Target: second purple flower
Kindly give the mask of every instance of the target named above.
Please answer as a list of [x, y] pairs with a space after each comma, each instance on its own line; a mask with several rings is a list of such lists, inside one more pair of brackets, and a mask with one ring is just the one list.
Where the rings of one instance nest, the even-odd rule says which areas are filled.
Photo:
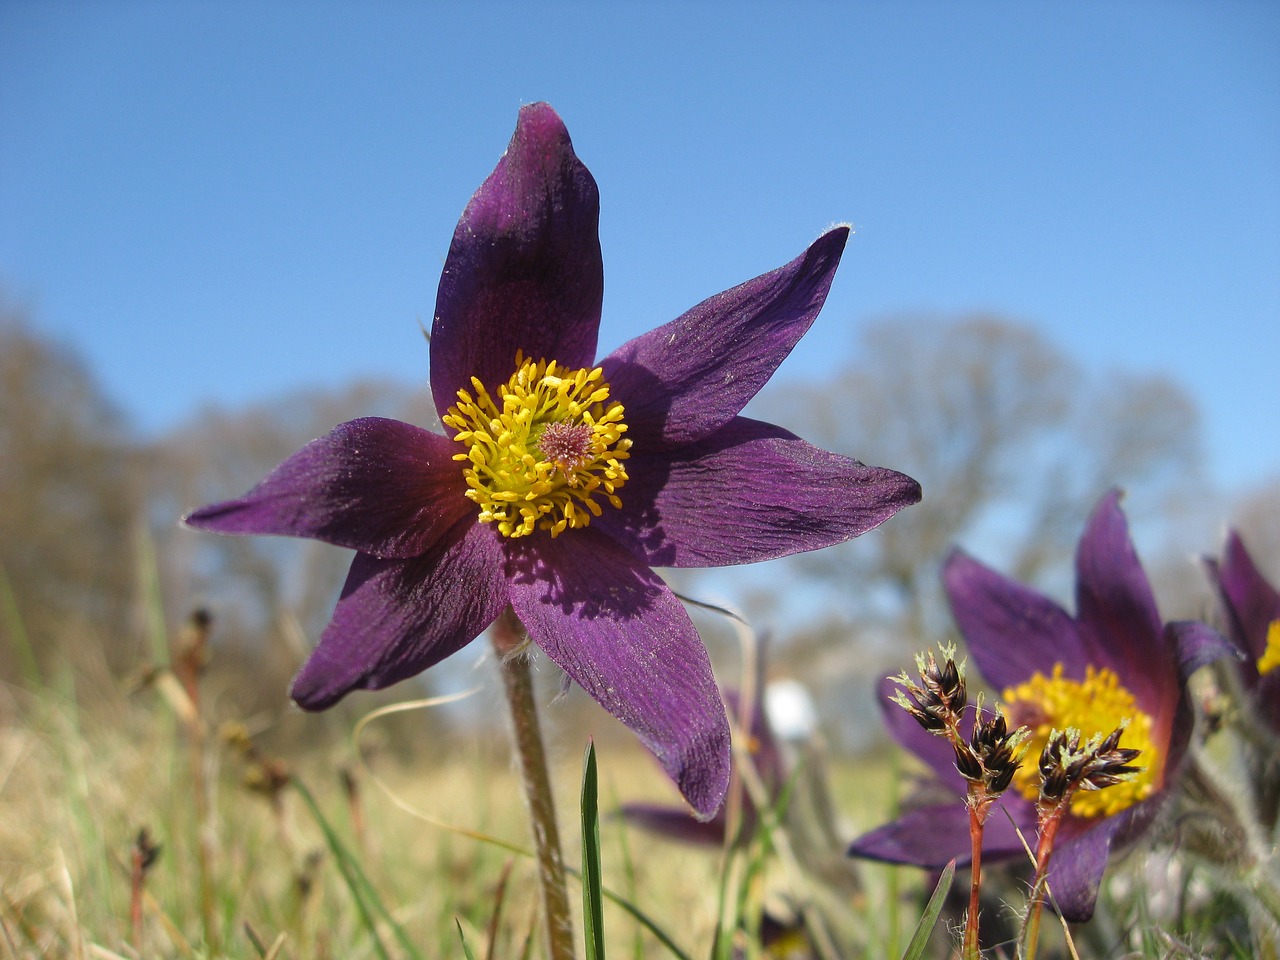
[[[1076, 552], [1076, 614], [1069, 613], [1050, 599], [986, 567], [958, 550], [945, 563], [944, 584], [956, 623], [982, 676], [1001, 693], [1009, 726], [1025, 725], [1029, 730], [1028, 751], [988, 823], [983, 850], [984, 862], [1024, 856], [1015, 826], [1027, 837], [1034, 836], [1040, 772], [1036, 761], [1054, 732], [1074, 731], [1083, 740], [1125, 728], [1121, 746], [1141, 750], [1134, 764], [1141, 768], [1134, 776], [1104, 790], [1077, 792], [1064, 819], [1048, 880], [1064, 917], [1078, 922], [1091, 918], [1101, 879], [1111, 852], [1132, 844], [1149, 828], [1176, 787], [1188, 761], [1194, 715], [1186, 684], [1192, 671], [1233, 651], [1227, 641], [1201, 622], [1164, 622], [1131, 540], [1117, 491], [1111, 491], [1094, 507]], [[854, 840], [850, 854], [890, 862], [939, 868], [952, 858], [963, 864], [969, 861], [968, 809], [959, 801], [915, 810]], [[962, 797], [965, 788], [949, 743], [926, 732], [908, 712], [885, 702], [885, 716], [894, 738], [927, 762], [949, 788]], [[886, 680], [881, 689], [887, 694], [894, 684]]]

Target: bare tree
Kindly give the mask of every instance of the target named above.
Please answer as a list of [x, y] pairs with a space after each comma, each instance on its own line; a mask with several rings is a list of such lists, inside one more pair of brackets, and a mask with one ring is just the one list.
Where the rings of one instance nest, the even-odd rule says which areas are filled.
[[34, 332], [18, 309], [0, 306], [0, 607], [0, 673], [7, 676], [66, 651], [67, 644], [90, 643], [100, 646], [109, 662], [121, 663], [133, 655], [126, 647], [132, 589], [132, 529], [140, 504], [128, 439], [123, 423], [84, 364], [72, 351]]
[[[1263, 571], [1272, 574], [1273, 582], [1280, 583], [1280, 476], [1258, 485], [1244, 494], [1236, 506], [1232, 521], [1233, 525], [1245, 540], [1252, 557]], [[1219, 550], [1222, 544], [1215, 544]]]
[[913, 649], [945, 635], [950, 626], [939, 582], [939, 567], [951, 545], [964, 545], [1003, 570], [1023, 580], [1049, 582], [1062, 575], [1089, 509], [1107, 488], [1118, 484], [1128, 490], [1130, 517], [1140, 523], [1160, 516], [1197, 484], [1202, 464], [1196, 407], [1183, 390], [1164, 377], [1114, 373], [1092, 377], [1030, 327], [995, 316], [959, 317], [903, 316], [867, 327], [854, 362], [828, 382], [780, 388], [766, 398], [781, 423], [800, 424], [806, 438], [836, 451], [907, 472], [923, 483], [924, 499], [870, 535], [845, 546], [794, 559], [795, 572], [829, 588], [828, 628], [811, 634], [813, 646], [824, 649], [835, 628], [847, 639], [855, 621], [895, 640], [896, 649]]

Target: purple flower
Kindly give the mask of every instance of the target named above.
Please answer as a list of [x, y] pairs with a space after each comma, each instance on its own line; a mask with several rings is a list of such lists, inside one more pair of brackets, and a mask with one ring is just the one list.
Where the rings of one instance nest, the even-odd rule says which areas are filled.
[[1259, 713], [1274, 731], [1280, 733], [1280, 593], [1260, 573], [1235, 530], [1229, 532], [1222, 560], [1206, 559], [1206, 566], [1221, 595], [1229, 634], [1246, 656], [1239, 666], [1242, 681]]
[[[1149, 826], [1179, 780], [1186, 758], [1194, 718], [1185, 683], [1195, 669], [1230, 651], [1230, 645], [1207, 626], [1196, 622], [1163, 623], [1130, 537], [1114, 490], [1096, 506], [1076, 551], [1076, 615], [956, 550], [945, 564], [944, 583], [956, 622], [980, 671], [1002, 694], [1010, 725], [1026, 724], [1032, 733], [1024, 762], [987, 823], [983, 860], [1025, 856], [1014, 825], [1034, 844], [1038, 756], [1052, 729], [1076, 728], [1083, 738], [1109, 733], [1128, 720], [1120, 746], [1142, 750], [1133, 764], [1144, 768], [1134, 779], [1102, 790], [1076, 793], [1060, 828], [1048, 880], [1063, 915], [1077, 921], [1090, 919], [1109, 853], [1132, 842]], [[849, 853], [882, 861], [940, 867], [953, 858], [967, 863], [970, 843], [967, 809], [959, 801], [915, 810], [855, 840]], [[954, 792], [963, 797], [964, 786], [948, 742], [928, 734], [907, 712], [887, 703], [884, 714], [895, 739], [922, 757]]]
[[783, 429], [737, 415], [812, 323], [826, 296], [849, 230], [834, 227], [790, 264], [710, 298], [677, 319], [624, 345], [594, 365], [603, 287], [596, 183], [574, 153], [562, 121], [546, 103], [523, 107], [509, 148], [462, 213], [440, 281], [430, 347], [431, 391], [447, 435], [376, 417], [344, 423], [289, 458], [243, 498], [201, 508], [186, 519], [190, 526], [224, 533], [292, 535], [317, 539], [358, 551], [331, 622], [293, 684], [292, 697], [306, 709], [325, 709], [356, 688], [381, 688], [419, 673], [464, 647], [510, 606], [542, 651], [651, 749], [697, 811], [707, 817], [722, 803], [729, 775], [728, 726], [703, 646], [685, 610], [651, 567], [698, 567], [758, 561], [839, 543], [869, 530], [921, 496], [915, 480], [814, 448]]

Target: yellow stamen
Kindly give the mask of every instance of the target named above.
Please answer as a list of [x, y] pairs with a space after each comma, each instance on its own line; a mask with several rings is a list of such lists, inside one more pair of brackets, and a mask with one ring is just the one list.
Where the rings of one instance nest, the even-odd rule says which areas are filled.
[[1280, 618], [1270, 622], [1267, 632], [1266, 643], [1263, 653], [1257, 664], [1258, 674], [1263, 675], [1280, 666]]
[[1133, 695], [1123, 686], [1113, 670], [1088, 667], [1083, 683], [1063, 677], [1063, 664], [1058, 663], [1048, 678], [1038, 671], [1026, 683], [1004, 690], [1005, 712], [1011, 727], [1023, 723], [1031, 730], [1027, 751], [1012, 784], [1030, 801], [1038, 798], [1040, 779], [1037, 762], [1052, 730], [1079, 729], [1083, 741], [1096, 734], [1105, 736], [1127, 722], [1121, 746], [1142, 751], [1133, 764], [1143, 768], [1129, 780], [1100, 790], [1079, 790], [1071, 800], [1071, 814], [1085, 818], [1113, 815], [1150, 796], [1157, 789], [1163, 758], [1151, 740], [1152, 718], [1138, 707]]
[[610, 390], [599, 369], [566, 370], [553, 361], [529, 361], [517, 352], [514, 375], [491, 396], [479, 379], [472, 377], [473, 393], [459, 389], [458, 401], [441, 420], [467, 449], [452, 458], [465, 463], [466, 495], [480, 506], [479, 522], [495, 524], [502, 535], [513, 538], [527, 536], [537, 529], [548, 530], [554, 538], [566, 529], [584, 527], [603, 512], [599, 499], [619, 509], [622, 505], [616, 491], [629, 479], [623, 465], [632, 442], [621, 436], [626, 430], [621, 403], [608, 401]]

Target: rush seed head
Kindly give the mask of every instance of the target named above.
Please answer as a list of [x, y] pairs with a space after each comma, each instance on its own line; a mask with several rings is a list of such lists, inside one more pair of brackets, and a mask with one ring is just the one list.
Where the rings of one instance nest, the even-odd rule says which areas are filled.
[[628, 478], [624, 465], [632, 441], [622, 436], [626, 430], [621, 403], [609, 401], [610, 389], [599, 369], [564, 370], [554, 361], [530, 361], [517, 353], [515, 374], [491, 396], [479, 379], [472, 378], [473, 392], [458, 390], [458, 401], [441, 420], [455, 432], [453, 439], [467, 447], [453, 458], [465, 463], [466, 495], [480, 506], [479, 522], [495, 524], [503, 536], [518, 539], [542, 528], [555, 537], [567, 529], [585, 527], [602, 513], [602, 502], [620, 509], [621, 501], [617, 494]]
[[968, 741], [959, 740], [955, 743], [956, 765], [961, 775], [974, 784], [981, 784], [986, 797], [999, 797], [1010, 785], [1023, 759], [1029, 734], [1025, 726], [1009, 731], [1005, 716], [997, 710], [989, 712], [983, 710], [981, 693], [979, 694], [973, 731]]
[[[1049, 678], [1037, 671], [1028, 682], [1004, 692], [1005, 711], [1010, 723], [1023, 723], [1029, 728], [1028, 755], [1012, 779], [1014, 785], [1028, 800], [1035, 800], [1042, 794], [1042, 779], [1048, 775], [1035, 762], [1052, 745], [1051, 761], [1064, 751], [1074, 753], [1097, 738], [1090, 749], [1097, 748], [1106, 738], [1124, 728], [1127, 741], [1144, 756], [1147, 765], [1113, 789], [1102, 792], [1080, 790], [1071, 799], [1071, 814], [1087, 818], [1116, 814], [1151, 795], [1158, 785], [1163, 759], [1151, 740], [1152, 718], [1139, 708], [1134, 697], [1120, 682], [1113, 670], [1088, 667], [1084, 682], [1064, 678], [1062, 664], [1056, 664]], [[1051, 738], [1054, 731], [1073, 731], [1074, 746], [1069, 737], [1055, 746]]]
[[1036, 763], [1041, 779], [1039, 801], [1041, 805], [1058, 803], [1079, 791], [1098, 791], [1128, 783], [1143, 770], [1131, 764], [1142, 752], [1136, 749], [1119, 747], [1119, 741], [1127, 726], [1121, 725], [1107, 735], [1095, 734], [1082, 744], [1081, 731], [1074, 729], [1052, 731]]
[[955, 647], [946, 645], [939, 648], [943, 658], [941, 665], [931, 652], [915, 656], [919, 683], [904, 672], [891, 680], [900, 686], [892, 695], [893, 700], [915, 718], [922, 727], [932, 732], [943, 733], [957, 726], [967, 700], [967, 695], [963, 664], [957, 664], [954, 659]]

